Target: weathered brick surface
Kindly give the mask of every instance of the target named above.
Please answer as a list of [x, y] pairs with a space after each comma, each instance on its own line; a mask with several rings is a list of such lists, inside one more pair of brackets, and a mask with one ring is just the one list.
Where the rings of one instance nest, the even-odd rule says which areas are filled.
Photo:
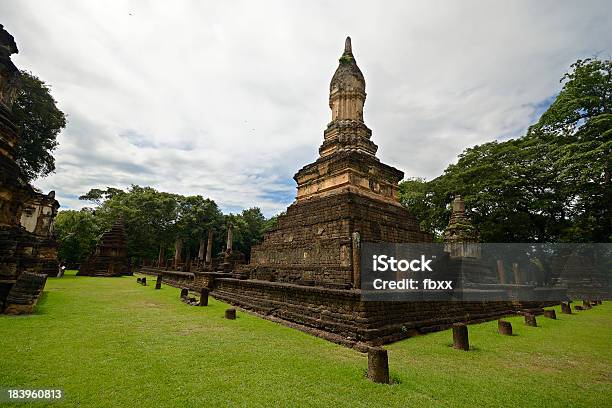
[[359, 290], [341, 290], [281, 283], [225, 278], [216, 278], [212, 295], [217, 298], [266, 315], [272, 315], [288, 321], [334, 333], [360, 341], [379, 342], [383, 343], [397, 340], [418, 333], [438, 330], [449, 327], [452, 323], [490, 320], [513, 313], [523, 305], [507, 302], [361, 302]]
[[351, 238], [353, 232], [359, 232], [363, 241], [378, 242], [431, 242], [430, 235], [420, 231], [416, 219], [404, 208], [398, 205], [391, 205], [351, 192], [340, 193], [296, 202], [287, 209], [287, 214], [280, 217], [276, 228], [265, 235], [263, 243], [252, 249], [251, 261], [248, 267], [253, 278], [283, 282], [298, 282], [304, 280], [312, 280], [318, 286], [326, 283], [353, 284], [352, 274], [353, 266]]
[[10, 290], [6, 299], [6, 307], [3, 313], [16, 315], [17, 314], [27, 314], [32, 312], [45, 286], [47, 275], [28, 272], [23, 272], [18, 278], [16, 283]]

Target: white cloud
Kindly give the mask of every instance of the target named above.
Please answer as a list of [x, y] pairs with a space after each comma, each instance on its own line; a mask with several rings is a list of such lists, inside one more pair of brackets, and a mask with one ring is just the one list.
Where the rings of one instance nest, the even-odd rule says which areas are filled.
[[83, 205], [75, 198], [94, 187], [144, 185], [184, 194], [203, 194], [231, 211], [258, 205], [269, 215], [285, 208], [296, 190], [291, 177], [302, 166], [314, 160], [330, 115], [327, 104], [328, 86], [347, 34], [352, 35], [354, 53], [367, 81], [366, 123], [370, 126], [382, 160], [405, 171], [406, 176], [436, 177], [468, 145], [521, 135], [545, 102], [560, 89], [559, 79], [573, 61], [596, 54], [611, 56], [612, 19], [608, 2], [533, 1], [527, 2], [456, 1], [390, 2], [300, 2], [296, 1], [236, 2], [115, 1], [111, 2], [4, 0], [0, 10], [5, 28], [14, 35], [21, 53], [13, 59], [18, 66], [32, 71], [52, 86], [53, 93], [69, 120], [56, 153], [57, 173], [34, 183], [45, 191], [55, 189], [64, 208]]

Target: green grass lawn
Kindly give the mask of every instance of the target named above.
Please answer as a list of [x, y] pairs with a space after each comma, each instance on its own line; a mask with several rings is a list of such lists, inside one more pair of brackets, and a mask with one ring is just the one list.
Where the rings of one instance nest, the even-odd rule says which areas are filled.
[[538, 317], [539, 328], [526, 327], [520, 317], [510, 318], [516, 335], [509, 337], [497, 335], [497, 322], [469, 326], [472, 352], [451, 349], [451, 332], [445, 331], [405, 340], [388, 346], [391, 376], [397, 382], [391, 386], [374, 384], [365, 379], [367, 355], [238, 311], [236, 321], [225, 320], [222, 315], [227, 305], [210, 298], [209, 307], [191, 307], [179, 301], [179, 290], [165, 285], [161, 290], [154, 290], [154, 281], [146, 287], [138, 285], [135, 277], [111, 278], [77, 277], [69, 273], [62, 279], [50, 278], [34, 316], [0, 316], [0, 388], [61, 388], [65, 390], [66, 400], [52, 405], [95, 407], [301, 406], [364, 407], [392, 406], [403, 407], [530, 406], [550, 407], [557, 406], [612, 407], [612, 302], [568, 317], [557, 309], [558, 321]]

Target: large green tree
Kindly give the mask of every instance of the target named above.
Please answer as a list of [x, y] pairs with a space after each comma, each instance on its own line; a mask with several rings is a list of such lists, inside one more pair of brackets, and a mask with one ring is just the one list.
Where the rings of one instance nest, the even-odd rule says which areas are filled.
[[123, 218], [128, 239], [128, 254], [138, 259], [157, 259], [160, 251], [165, 252], [173, 241], [179, 214], [179, 195], [158, 191], [150, 187], [141, 187], [133, 184], [127, 191], [111, 188], [104, 190], [92, 190], [80, 198], [92, 201], [98, 205], [94, 213], [100, 224], [104, 229], [109, 229], [119, 216]]
[[262, 241], [264, 232], [267, 227], [267, 220], [258, 207], [252, 207], [254, 208], [245, 209], [238, 217], [241, 221], [238, 230], [238, 235], [235, 247], [244, 253], [247, 259], [250, 259], [251, 252], [251, 248]]
[[93, 203], [97, 207], [90, 211], [95, 220], [96, 230], [103, 231], [111, 227], [117, 218], [123, 217], [128, 241], [128, 253], [132, 258], [150, 260], [171, 258], [178, 249], [184, 262], [189, 254], [192, 261], [197, 257], [200, 248], [204, 248], [209, 231], [214, 231], [213, 255], [225, 249], [227, 226], [233, 225], [234, 248], [244, 252], [248, 259], [252, 246], [260, 242], [269, 223], [258, 208], [250, 208], [239, 214], [223, 215], [214, 201], [200, 196], [185, 196], [158, 191], [152, 188], [134, 185], [126, 190], [109, 187], [105, 189], [93, 189], [79, 198]]
[[54, 229], [59, 241], [58, 256], [60, 262], [64, 262], [70, 264], [78, 264], [88, 257], [93, 251], [101, 230], [100, 226], [91, 209], [84, 209], [79, 211], [72, 210], [60, 211], [55, 220], [55, 224]]
[[179, 213], [175, 230], [177, 240], [181, 240], [183, 246], [185, 251], [185, 256], [189, 255], [192, 260], [196, 258], [201, 247], [204, 252], [206, 243], [208, 232], [212, 231], [219, 241], [218, 233], [221, 225], [223, 216], [215, 202], [209, 199], [205, 199], [200, 195], [194, 196], [178, 196], [178, 207]]
[[578, 61], [572, 65], [570, 71], [562, 78], [563, 88], [555, 100], [535, 125], [529, 129], [527, 138], [547, 146], [551, 164], [550, 170], [561, 185], [561, 189], [566, 201], [567, 217], [572, 220], [572, 230], [569, 234], [572, 239], [605, 242], [612, 238], [612, 60], [587, 59]]
[[503, 142], [492, 142], [466, 149], [455, 164], [448, 166], [443, 175], [428, 182], [421, 179], [410, 179], [400, 184], [400, 199], [421, 221], [421, 226], [440, 239], [450, 214], [449, 203], [454, 195], [461, 193], [484, 242], [609, 242], [612, 238], [610, 171], [612, 131], [611, 108], [612, 86], [610, 61], [579, 60], [562, 79], [563, 89], [537, 123], [530, 128], [526, 136]]
[[55, 160], [51, 152], [58, 146], [57, 137], [60, 132], [66, 125], [66, 118], [63, 112], [59, 110], [48, 86], [41, 80], [29, 72], [21, 71], [21, 88], [12, 108], [15, 123], [19, 133], [19, 139], [16, 149], [16, 156], [17, 162], [25, 177], [29, 180], [48, 175], [55, 170]]

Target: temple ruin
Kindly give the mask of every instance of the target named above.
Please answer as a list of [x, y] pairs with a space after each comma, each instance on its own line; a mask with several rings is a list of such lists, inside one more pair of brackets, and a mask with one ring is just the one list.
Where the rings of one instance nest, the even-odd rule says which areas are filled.
[[57, 246], [53, 233], [53, 221], [59, 206], [52, 193], [45, 195], [35, 190], [24, 177], [15, 160], [15, 148], [19, 141], [19, 134], [11, 110], [20, 88], [20, 75], [18, 69], [11, 60], [11, 55], [19, 52], [14, 39], [0, 24], [0, 311], [13, 314], [31, 313], [44, 287], [47, 275], [56, 276], [58, 271], [57, 264]]
[[332, 117], [324, 133], [324, 140], [319, 149], [319, 158], [298, 171], [294, 177], [297, 184], [297, 199], [279, 219], [276, 228], [266, 234], [263, 243], [252, 249], [251, 262], [247, 267], [252, 277], [275, 281], [341, 289], [359, 288], [359, 277], [353, 257], [353, 246], [356, 239], [373, 242], [431, 242], [431, 235], [420, 230], [417, 220], [398, 201], [398, 184], [404, 176], [402, 171], [380, 162], [376, 155], [377, 147], [371, 139], [372, 132], [364, 123], [363, 112], [366, 96], [364, 78], [352, 53], [351, 41], [348, 37], [339, 65], [331, 80], [329, 101]]
[[[327, 125], [317, 160], [299, 170], [294, 177], [297, 184], [296, 200], [278, 220], [277, 225], [265, 235], [262, 243], [252, 248], [250, 264], [231, 267], [197, 268], [190, 272], [165, 270], [161, 268], [145, 267], [140, 272], [164, 275], [164, 282], [181, 287], [208, 288], [213, 297], [346, 345], [365, 342], [371, 345], [394, 341], [418, 333], [447, 328], [455, 322], [491, 320], [527, 307], [539, 306], [510, 302], [392, 302], [363, 301], [360, 288], [360, 250], [362, 242], [383, 243], [432, 243], [431, 235], [421, 230], [415, 217], [398, 202], [398, 184], [404, 176], [402, 171], [381, 162], [376, 156], [377, 146], [371, 139], [372, 132], [364, 123], [363, 112], [366, 96], [364, 78], [353, 55], [351, 41], [347, 37], [344, 50], [330, 84], [329, 104], [331, 111], [331, 122]], [[477, 232], [471, 226], [461, 199], [457, 198], [446, 238], [448, 257], [460, 267], [467, 264], [480, 266], [477, 255]], [[494, 271], [485, 270], [482, 283], [496, 276]]]
[[124, 226], [123, 219], [119, 218], [112, 227], [112, 228], [102, 234], [93, 254], [82, 263], [77, 275], [80, 276], [88, 276], [111, 277], [117, 276], [132, 275], [130, 260], [127, 253], [127, 240]]
[[54, 222], [56, 216], [60, 205], [55, 198], [55, 192], [51, 191], [48, 195], [37, 192], [27, 201], [20, 219], [20, 224], [28, 232], [36, 236], [37, 242], [37, 250], [35, 255], [38, 263], [40, 264], [40, 273], [55, 277], [59, 271], [58, 254], [58, 243], [53, 230]]

